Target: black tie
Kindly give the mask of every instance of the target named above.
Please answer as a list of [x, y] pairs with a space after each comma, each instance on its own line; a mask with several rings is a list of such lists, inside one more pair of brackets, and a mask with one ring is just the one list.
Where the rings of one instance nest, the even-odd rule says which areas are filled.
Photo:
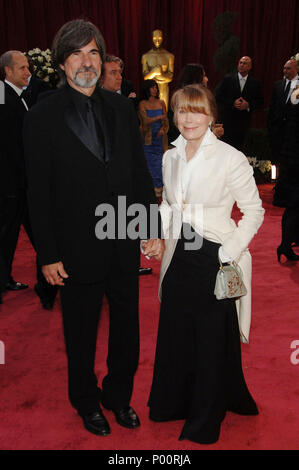
[[98, 150], [98, 153], [101, 159], [106, 160], [106, 157], [104, 147], [104, 137], [102, 131], [98, 122], [96, 121], [93, 109], [92, 103], [90, 99], [88, 99], [87, 102], [87, 113], [86, 115], [87, 125], [91, 133], [92, 139]]
[[97, 131], [94, 114], [93, 112], [91, 100], [87, 100], [87, 123], [88, 127], [91, 132], [94, 143], [99, 144], [98, 136]]
[[291, 81], [289, 80], [287, 85], [284, 91], [284, 102], [286, 103], [287, 101], [290, 89]]

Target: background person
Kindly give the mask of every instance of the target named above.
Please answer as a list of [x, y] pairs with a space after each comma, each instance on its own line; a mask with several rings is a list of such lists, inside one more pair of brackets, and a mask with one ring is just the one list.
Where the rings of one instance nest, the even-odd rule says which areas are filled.
[[288, 260], [295, 261], [299, 261], [299, 256], [292, 250], [292, 243], [299, 241], [299, 161], [298, 157], [299, 141], [299, 108], [297, 95], [299, 86], [298, 65], [295, 60], [288, 60], [284, 65], [283, 71], [284, 75], [284, 79], [275, 83], [270, 107], [268, 115], [268, 126], [270, 143], [272, 150], [273, 161], [279, 165], [278, 178], [274, 188], [274, 192], [273, 205], [285, 208], [281, 222], [281, 242], [277, 249], [277, 256], [279, 263], [283, 254]]
[[157, 83], [153, 80], [144, 80], [142, 87], [141, 100], [139, 104], [139, 114], [141, 134], [144, 142], [144, 150], [148, 166], [152, 177], [156, 195], [158, 199], [162, 196], [163, 183], [162, 176], [162, 159], [163, 153], [168, 147], [168, 143], [167, 134], [169, 127], [166, 111], [166, 107], [164, 101], [159, 99], [159, 91]]
[[252, 113], [256, 110], [262, 108], [264, 100], [263, 99], [261, 84], [256, 78], [252, 77], [249, 73], [252, 68], [252, 59], [247, 56], [243, 56], [238, 63], [238, 73], [225, 76], [217, 88], [215, 92], [216, 99], [219, 111], [220, 120], [223, 124], [225, 133], [223, 137], [223, 141], [242, 151], [244, 147], [245, 141], [250, 128]]

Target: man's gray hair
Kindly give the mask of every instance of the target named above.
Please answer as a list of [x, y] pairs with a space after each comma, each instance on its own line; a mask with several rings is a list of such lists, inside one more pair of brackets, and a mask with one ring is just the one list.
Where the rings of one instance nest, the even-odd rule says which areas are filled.
[[123, 72], [124, 67], [124, 63], [122, 59], [116, 56], [109, 54], [107, 54], [106, 57], [105, 63], [109, 63], [114, 62], [119, 63], [121, 69]]
[[68, 57], [76, 50], [80, 49], [90, 43], [94, 39], [98, 47], [102, 63], [104, 63], [106, 58], [106, 49], [105, 42], [101, 33], [97, 27], [93, 23], [80, 19], [76, 19], [68, 22], [61, 27], [55, 36], [52, 47], [52, 55], [54, 66], [58, 71], [60, 78], [60, 82], [58, 86], [61, 86], [66, 83], [66, 78], [64, 72], [59, 65], [63, 65]]

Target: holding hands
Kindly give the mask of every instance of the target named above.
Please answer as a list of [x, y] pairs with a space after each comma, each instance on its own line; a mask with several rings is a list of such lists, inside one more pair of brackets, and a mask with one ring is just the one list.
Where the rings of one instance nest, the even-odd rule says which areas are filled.
[[150, 240], [142, 241], [141, 244], [141, 250], [143, 254], [147, 257], [151, 257], [159, 261], [161, 261], [165, 250], [165, 245], [164, 240], [158, 239], [148, 239]]

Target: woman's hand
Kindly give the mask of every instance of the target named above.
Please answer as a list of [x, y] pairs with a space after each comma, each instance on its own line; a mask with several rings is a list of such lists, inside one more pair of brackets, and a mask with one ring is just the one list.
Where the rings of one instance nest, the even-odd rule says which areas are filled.
[[165, 245], [164, 240], [158, 239], [150, 239], [145, 242], [142, 243], [143, 252], [145, 256], [151, 257], [159, 261], [161, 261], [162, 260], [165, 249]]

